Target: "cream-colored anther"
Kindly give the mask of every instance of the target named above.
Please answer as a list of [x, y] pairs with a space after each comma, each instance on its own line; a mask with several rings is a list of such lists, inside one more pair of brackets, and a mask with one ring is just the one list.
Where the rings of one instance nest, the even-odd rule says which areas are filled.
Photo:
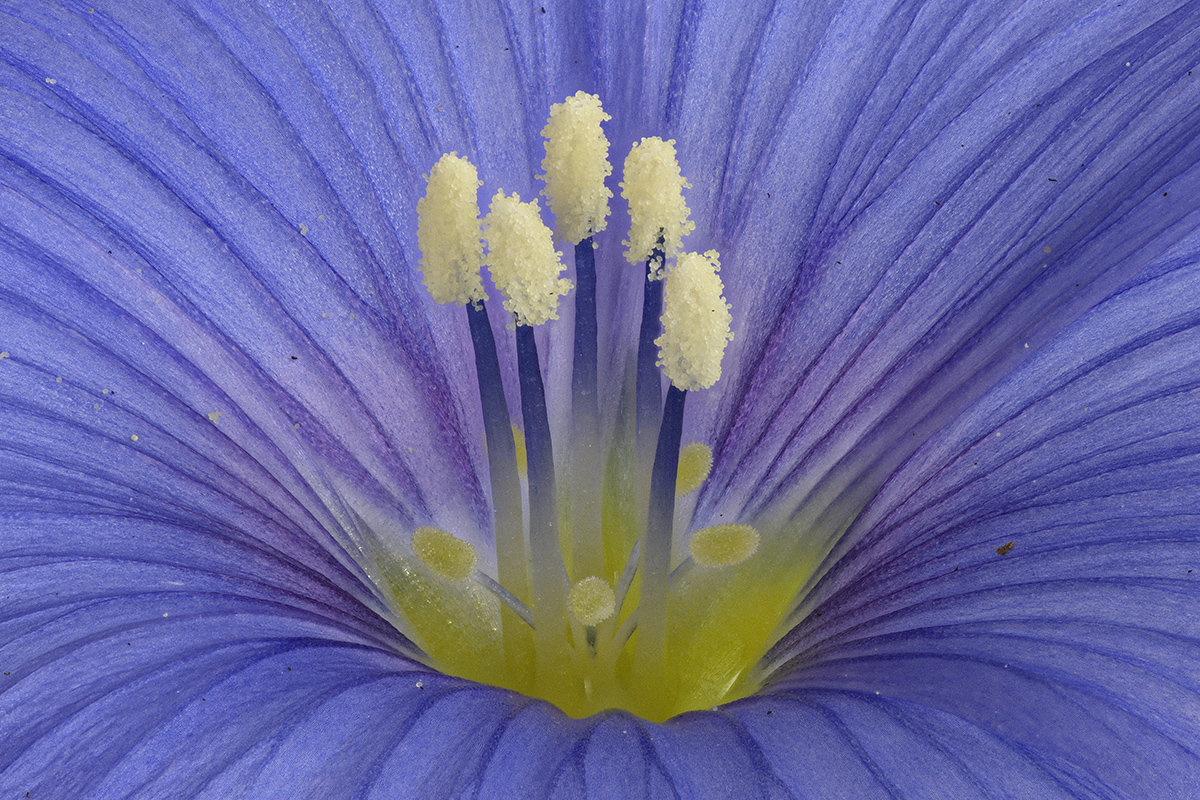
[[585, 626], [595, 626], [612, 616], [616, 610], [615, 594], [609, 583], [598, 577], [591, 576], [578, 581], [571, 587], [568, 598], [568, 607], [572, 617]]
[[[696, 226], [689, 218], [690, 213], [681, 190], [692, 187], [681, 175], [673, 140], [664, 141], [657, 137], [651, 137], [634, 144], [624, 164], [622, 195], [628, 202], [631, 221], [626, 257], [631, 264], [649, 260], [661, 237], [664, 256], [670, 259], [680, 249], [682, 237], [692, 232]], [[651, 279], [661, 279], [665, 261], [651, 265]]]
[[608, 157], [609, 143], [601, 128], [601, 123], [612, 118], [603, 111], [598, 97], [581, 91], [563, 102], [552, 106], [548, 122], [542, 131], [546, 154], [541, 166], [545, 173], [539, 177], [547, 184], [543, 194], [548, 198], [559, 238], [576, 245], [591, 234], [605, 230], [612, 192], [605, 187], [605, 180], [613, 172]]
[[412, 540], [413, 550], [424, 565], [441, 578], [454, 583], [461, 583], [473, 574], [479, 561], [473, 545], [437, 528], [422, 525], [413, 533]]
[[760, 541], [760, 535], [751, 525], [725, 524], [703, 528], [695, 532], [690, 539], [689, 545], [693, 561], [700, 566], [711, 567], [723, 567], [735, 565], [747, 559], [755, 553]]
[[681, 253], [664, 286], [663, 334], [654, 341], [660, 347], [658, 364], [676, 388], [687, 390], [709, 388], [720, 378], [722, 358], [727, 342], [732, 339], [730, 307], [723, 298], [723, 285], [718, 275], [719, 263], [717, 251], [709, 251], [705, 254]]
[[680, 450], [678, 461], [676, 491], [677, 496], [686, 495], [698, 489], [708, 476], [713, 463], [712, 451], [706, 444], [692, 442]]
[[484, 236], [488, 245], [488, 260], [493, 281], [505, 297], [504, 307], [514, 316], [517, 324], [535, 326], [556, 318], [559, 298], [572, 288], [571, 281], [559, 277], [564, 268], [560, 260], [562, 253], [554, 250], [552, 233], [542, 221], [537, 201], [522, 203], [518, 194], [508, 197], [501, 190], [493, 198], [484, 225]]
[[481, 281], [483, 258], [477, 192], [480, 185], [476, 168], [465, 159], [451, 153], [442, 156], [426, 177], [427, 184], [426, 195], [417, 203], [418, 225], [418, 243], [422, 253], [421, 268], [426, 288], [437, 303], [474, 303], [487, 299]]

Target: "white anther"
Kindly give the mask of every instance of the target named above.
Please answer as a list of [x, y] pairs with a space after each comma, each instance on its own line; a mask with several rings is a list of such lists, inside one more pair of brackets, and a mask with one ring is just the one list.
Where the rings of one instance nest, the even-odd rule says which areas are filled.
[[[690, 213], [681, 191], [691, 186], [681, 175], [673, 140], [665, 141], [657, 137], [651, 137], [634, 144], [624, 164], [622, 196], [628, 200], [631, 222], [626, 257], [631, 264], [647, 261], [659, 244], [660, 237], [665, 258], [670, 258], [680, 249], [682, 237], [692, 232], [696, 226], [689, 218]], [[662, 277], [664, 261], [651, 266], [651, 277], [658, 280]]]
[[723, 298], [723, 285], [718, 275], [719, 264], [717, 251], [709, 251], [704, 254], [689, 253], [681, 254], [675, 267], [671, 271], [664, 286], [663, 334], [654, 341], [660, 347], [658, 364], [676, 388], [686, 390], [709, 388], [720, 378], [723, 354], [727, 342], [732, 339], [730, 307]]
[[546, 183], [545, 195], [555, 218], [557, 233], [565, 241], [575, 245], [593, 233], [605, 230], [612, 192], [605, 187], [605, 180], [613, 172], [608, 157], [609, 143], [601, 128], [601, 123], [612, 118], [602, 110], [599, 98], [581, 91], [563, 102], [552, 106], [548, 122], [541, 133], [546, 140], [541, 179]]
[[422, 253], [421, 267], [426, 287], [437, 303], [454, 303], [462, 305], [487, 299], [480, 280], [483, 257], [477, 193], [480, 183], [475, 167], [465, 159], [451, 153], [442, 156], [426, 177], [427, 187], [425, 196], [418, 201], [418, 243]]
[[570, 281], [559, 277], [564, 268], [560, 260], [561, 252], [555, 251], [551, 232], [542, 221], [537, 201], [522, 203], [518, 194], [507, 197], [501, 190], [494, 197], [484, 224], [484, 235], [488, 245], [488, 258], [493, 281], [505, 297], [504, 305], [519, 325], [539, 325], [556, 318], [559, 298], [573, 288]]

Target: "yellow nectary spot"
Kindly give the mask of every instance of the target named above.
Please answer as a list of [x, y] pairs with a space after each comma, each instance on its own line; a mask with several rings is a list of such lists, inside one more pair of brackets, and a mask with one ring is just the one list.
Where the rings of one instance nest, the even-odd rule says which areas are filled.
[[676, 490], [676, 494], [682, 496], [695, 491], [707, 478], [713, 463], [712, 451], [708, 446], [701, 443], [693, 442], [681, 449], [678, 462]]
[[527, 478], [527, 455], [525, 438], [522, 430], [514, 425], [511, 426], [514, 439], [515, 458], [517, 465], [518, 477], [522, 479]]
[[727, 524], [703, 528], [693, 534], [689, 544], [693, 560], [701, 566], [714, 567], [732, 566], [744, 561], [756, 552], [760, 539], [758, 532], [750, 525]]
[[583, 625], [594, 626], [611, 617], [616, 609], [614, 593], [609, 583], [598, 577], [586, 577], [575, 583], [571, 588], [568, 599], [568, 605], [571, 615]]
[[717, 251], [709, 251], [704, 254], [689, 253], [681, 254], [677, 264], [668, 277], [664, 290], [663, 333], [654, 343], [660, 347], [658, 364], [674, 385], [680, 389], [691, 390], [710, 387], [720, 378], [722, 357], [727, 342], [732, 339], [730, 307], [722, 296], [723, 286], [718, 274], [719, 264]]
[[605, 179], [613, 172], [608, 160], [609, 143], [601, 128], [601, 123], [612, 118], [602, 110], [599, 97], [581, 92], [551, 107], [549, 121], [541, 133], [546, 140], [542, 179], [546, 182], [545, 194], [555, 217], [558, 236], [574, 245], [593, 233], [604, 230], [609, 209], [608, 201], [613, 195], [605, 186]]
[[413, 533], [412, 542], [413, 550], [421, 561], [433, 572], [443, 579], [456, 583], [464, 581], [474, 573], [478, 560], [475, 550], [472, 545], [438, 528], [424, 526], [419, 528]]
[[520, 325], [539, 325], [557, 317], [558, 299], [573, 287], [570, 281], [559, 277], [564, 268], [560, 260], [561, 253], [554, 250], [552, 234], [542, 221], [537, 201], [522, 203], [518, 194], [507, 197], [502, 190], [494, 196], [485, 223], [484, 234], [488, 244], [488, 259], [493, 280], [505, 297], [504, 305]]
[[442, 156], [427, 177], [427, 193], [418, 203], [418, 243], [422, 253], [421, 266], [425, 285], [436, 302], [463, 304], [486, 300], [480, 277], [483, 260], [477, 193], [480, 183], [475, 167], [465, 159], [452, 153]]
[[[690, 213], [681, 191], [692, 186], [682, 177], [676, 157], [674, 140], [664, 141], [656, 136], [636, 142], [625, 160], [621, 195], [628, 201], [631, 221], [626, 257], [630, 264], [648, 260], [662, 236], [664, 254], [668, 259], [680, 249], [682, 237], [692, 232], [696, 225], [689, 220]], [[663, 264], [658, 264], [652, 277], [661, 278]]]

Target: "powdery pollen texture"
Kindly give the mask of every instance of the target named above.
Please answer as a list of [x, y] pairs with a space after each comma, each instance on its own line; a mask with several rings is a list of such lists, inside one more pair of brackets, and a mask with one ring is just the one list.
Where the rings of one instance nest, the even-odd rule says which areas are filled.
[[514, 317], [518, 325], [537, 326], [557, 317], [558, 298], [570, 291], [573, 283], [560, 277], [563, 270], [560, 252], [555, 251], [551, 232], [542, 221], [537, 200], [522, 204], [519, 195], [506, 196], [501, 190], [493, 198], [484, 226], [492, 279], [505, 298], [504, 306]]
[[676, 387], [685, 390], [708, 388], [720, 378], [723, 354], [727, 342], [732, 339], [730, 306], [723, 299], [723, 285], [718, 275], [719, 263], [716, 250], [703, 254], [689, 253], [681, 254], [675, 267], [670, 272], [664, 289], [663, 334], [654, 341], [660, 347], [658, 364]]
[[[624, 164], [622, 195], [628, 202], [631, 221], [626, 257], [631, 264], [649, 260], [662, 237], [662, 249], [667, 259], [679, 251], [682, 237], [694, 231], [695, 225], [689, 218], [690, 211], [683, 197], [682, 190], [691, 186], [681, 175], [673, 140], [664, 141], [657, 137], [648, 137], [634, 144]], [[653, 277], [661, 279], [663, 266], [660, 262], [654, 269]]]
[[451, 153], [442, 156], [427, 177], [426, 195], [418, 201], [418, 243], [422, 253], [421, 266], [424, 284], [436, 302], [464, 304], [486, 300], [480, 276], [483, 260], [477, 193], [480, 186], [476, 168], [465, 159]]
[[613, 171], [608, 159], [609, 143], [601, 128], [601, 123], [612, 118], [603, 111], [598, 97], [581, 92], [551, 107], [549, 119], [541, 134], [546, 140], [542, 179], [547, 184], [544, 192], [554, 216], [558, 235], [567, 242], [575, 244], [606, 227], [612, 193], [604, 184]]

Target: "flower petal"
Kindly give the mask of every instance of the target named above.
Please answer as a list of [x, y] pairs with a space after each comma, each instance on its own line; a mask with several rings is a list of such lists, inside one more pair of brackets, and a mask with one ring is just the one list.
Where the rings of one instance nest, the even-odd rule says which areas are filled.
[[[913, 448], [1026, 358], [1025, 343], [1035, 348], [1196, 227], [1200, 180], [1193, 64], [1196, 7], [1157, 2], [1086, 9], [1068, 2], [1028, 6], [940, 2], [920, 4], [841, 4], [823, 12], [780, 9], [744, 35], [733, 73], [695, 67], [679, 85], [681, 157], [694, 184], [709, 188], [711, 200], [695, 203], [701, 224], [728, 242], [727, 287], [736, 318], [727, 391], [706, 401], [718, 457], [696, 524], [724, 516], [787, 516], [807, 502], [823, 504], [854, 487], [869, 495]], [[730, 27], [701, 14], [688, 52], [709, 50]], [[700, 126], [728, 118], [711, 108], [725, 102], [733, 119], [731, 135], [701, 138]], [[797, 76], [790, 91], [762, 77], [770, 69]], [[784, 50], [789, 33], [803, 28], [807, 48]]]
[[[444, 148], [469, 146], [479, 134], [490, 165], [527, 159], [527, 121], [494, 109], [516, 105], [537, 78], [518, 74], [524, 61], [456, 48], [450, 41], [479, 41], [476, 24], [500, 41], [524, 31], [488, 20], [510, 13], [499, 5], [468, 15], [435, 8], [416, 18], [387, 19], [365, 5], [349, 4], [336, 18], [320, 3], [278, 12], [237, 3], [163, 9], [130, 2], [92, 11], [41, 4], [9, 10], [3, 27], [6, 52], [15, 53], [5, 84], [3, 149], [8, 306], [1, 344], [14, 358], [87, 393], [111, 389], [117, 405], [145, 419], [119, 432], [151, 446], [167, 437], [193, 436], [243, 447], [275, 474], [291, 470], [290, 491], [319, 495], [308, 505], [331, 505], [330, 495], [359, 494], [353, 512], [402, 530], [433, 518], [470, 536], [491, 528], [481, 481], [482, 437], [470, 371], [465, 326], [447, 326], [417, 285], [412, 227], [420, 174]], [[112, 321], [81, 340], [69, 332], [77, 320]], [[332, 527], [352, 528], [347, 509], [310, 511], [343, 517]]]
[[[1169, 253], [1148, 276], [1126, 287], [1068, 328], [914, 454], [863, 512], [828, 559], [829, 568], [796, 614], [803, 618], [776, 649], [769, 692], [804, 698], [837, 691], [845, 723], [859, 738], [877, 730], [880, 711], [918, 731], [931, 710], [964, 720], [989, 742], [1045, 772], [1046, 790], [1153, 797], [1200, 781], [1200, 743], [1194, 734], [1200, 678], [1191, 654], [1200, 643], [1194, 611], [1200, 592], [1200, 544], [1194, 498], [1200, 459], [1200, 311], [1175, 300], [1200, 292], [1200, 237], [1193, 236]], [[947, 745], [965, 763], [970, 762], [968, 747]]]

